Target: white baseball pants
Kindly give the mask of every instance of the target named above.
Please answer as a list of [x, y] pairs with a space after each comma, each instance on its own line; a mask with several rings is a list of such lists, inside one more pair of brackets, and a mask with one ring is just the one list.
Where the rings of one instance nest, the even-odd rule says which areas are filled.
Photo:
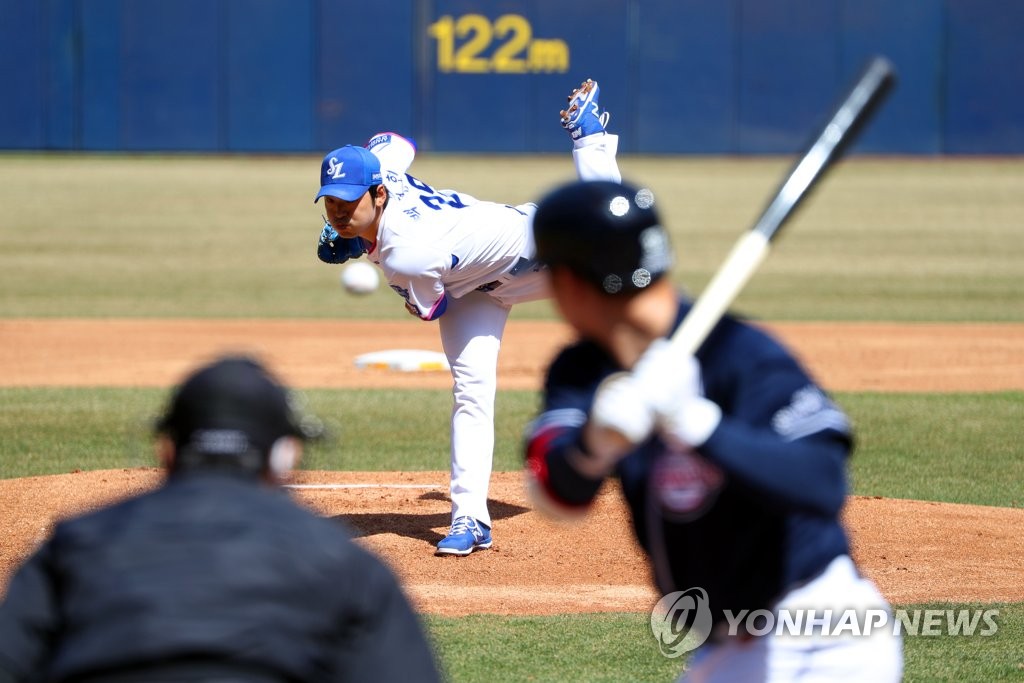
[[893, 631], [891, 610], [872, 582], [860, 576], [849, 556], [843, 555], [834, 559], [822, 574], [808, 583], [786, 594], [773, 611], [778, 615], [779, 610], [813, 609], [819, 613], [830, 608], [836, 614], [849, 609], [857, 611], [885, 609], [891, 612], [886, 626], [871, 630], [868, 636], [849, 633], [838, 635], [821, 634], [791, 635], [783, 631], [751, 639], [729, 638], [705, 644], [694, 653], [680, 683], [732, 683], [739, 681], [754, 683], [815, 683], [860, 682], [884, 683], [901, 681], [903, 667], [902, 638]]
[[[442, 346], [451, 367], [454, 399], [451, 419], [450, 492], [453, 507], [452, 518], [470, 516], [488, 526], [492, 525], [487, 503], [490, 476], [493, 464], [494, 430], [493, 424], [498, 354], [504, 329], [512, 303], [548, 298], [549, 292], [544, 273], [531, 273], [497, 288], [492, 294], [475, 291], [449, 301], [446, 311], [439, 319]], [[608, 134], [590, 136], [574, 142], [573, 157], [578, 177], [583, 180], [621, 180], [616, 160], [618, 136]], [[520, 209], [531, 217], [535, 206], [523, 205]], [[524, 219], [524, 229], [531, 230], [529, 219]]]

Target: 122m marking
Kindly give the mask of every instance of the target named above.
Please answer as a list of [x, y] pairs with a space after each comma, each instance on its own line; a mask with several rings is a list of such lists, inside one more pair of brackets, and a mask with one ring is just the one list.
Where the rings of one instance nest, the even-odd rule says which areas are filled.
[[[437, 69], [446, 73], [505, 73], [510, 74], [565, 72], [569, 69], [569, 48], [564, 40], [533, 38], [533, 30], [528, 18], [515, 14], [502, 15], [493, 21], [480, 14], [466, 14], [455, 18], [449, 15], [442, 16], [428, 27], [428, 34], [437, 41]], [[495, 48], [491, 57], [485, 56], [493, 43]]]

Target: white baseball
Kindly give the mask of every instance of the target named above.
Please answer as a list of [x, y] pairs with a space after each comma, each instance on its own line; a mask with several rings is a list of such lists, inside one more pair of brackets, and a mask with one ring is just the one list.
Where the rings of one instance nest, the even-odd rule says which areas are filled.
[[374, 292], [379, 284], [379, 277], [376, 267], [364, 261], [356, 261], [345, 266], [341, 273], [341, 282], [347, 292], [357, 295], [364, 295]]

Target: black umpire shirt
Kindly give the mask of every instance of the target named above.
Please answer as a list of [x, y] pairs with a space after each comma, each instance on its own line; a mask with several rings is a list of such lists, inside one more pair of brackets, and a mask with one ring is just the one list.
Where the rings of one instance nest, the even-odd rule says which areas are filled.
[[119, 504], [57, 525], [53, 537], [34, 554], [12, 579], [0, 611], [0, 681], [163, 680], [296, 681], [436, 681], [439, 677], [432, 652], [419, 622], [391, 572], [379, 560], [357, 546], [339, 523], [318, 517], [292, 501], [284, 491], [225, 473], [191, 472], [172, 476], [163, 487]]

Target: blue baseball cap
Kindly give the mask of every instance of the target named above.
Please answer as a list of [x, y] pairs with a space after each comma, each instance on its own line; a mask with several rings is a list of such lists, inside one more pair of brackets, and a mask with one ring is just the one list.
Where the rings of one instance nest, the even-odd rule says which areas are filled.
[[314, 201], [318, 201], [322, 196], [329, 195], [347, 201], [356, 201], [373, 185], [381, 184], [382, 178], [379, 159], [366, 148], [351, 145], [347, 145], [330, 152], [323, 159], [321, 169], [321, 188]]

